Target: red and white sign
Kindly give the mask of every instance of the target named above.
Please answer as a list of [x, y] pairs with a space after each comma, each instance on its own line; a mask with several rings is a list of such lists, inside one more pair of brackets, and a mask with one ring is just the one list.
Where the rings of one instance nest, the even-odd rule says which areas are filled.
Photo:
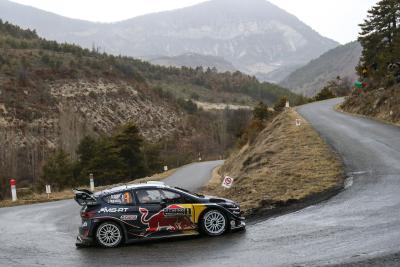
[[234, 179], [232, 177], [226, 176], [225, 177], [223, 181], [222, 186], [225, 188], [231, 188], [232, 184], [233, 186]]

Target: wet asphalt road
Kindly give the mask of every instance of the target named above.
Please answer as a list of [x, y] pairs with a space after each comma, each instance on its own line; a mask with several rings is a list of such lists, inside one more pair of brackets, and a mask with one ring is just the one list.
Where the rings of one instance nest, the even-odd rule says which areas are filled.
[[[400, 128], [335, 112], [331, 108], [340, 100], [332, 100], [303, 106], [298, 109], [343, 158], [349, 178], [346, 190], [326, 202], [289, 214], [256, 223], [248, 226], [247, 231], [230, 234], [219, 238], [187, 238], [130, 245], [116, 249], [105, 250], [96, 248], [78, 249], [74, 248], [75, 234], [79, 224], [78, 207], [72, 200], [28, 206], [0, 209], [0, 266], [199, 266], [311, 266], [332, 265], [346, 263], [353, 266], [374, 263], [368, 266], [385, 265], [399, 265], [400, 239]], [[207, 165], [202, 167], [209, 173], [212, 167]], [[189, 165], [187, 172], [199, 165]]]

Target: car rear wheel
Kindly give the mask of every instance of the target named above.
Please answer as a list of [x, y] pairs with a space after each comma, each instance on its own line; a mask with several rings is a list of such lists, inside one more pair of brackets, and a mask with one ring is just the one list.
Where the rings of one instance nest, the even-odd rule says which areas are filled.
[[219, 236], [225, 233], [227, 228], [227, 219], [225, 215], [220, 211], [215, 209], [214, 209], [207, 211], [202, 217], [201, 224], [201, 228], [203, 232], [207, 235], [212, 236]]
[[96, 235], [96, 240], [99, 245], [106, 248], [111, 248], [119, 246], [121, 243], [123, 238], [122, 234], [122, 230], [120, 226], [117, 224], [113, 222], [104, 222], [97, 228]]

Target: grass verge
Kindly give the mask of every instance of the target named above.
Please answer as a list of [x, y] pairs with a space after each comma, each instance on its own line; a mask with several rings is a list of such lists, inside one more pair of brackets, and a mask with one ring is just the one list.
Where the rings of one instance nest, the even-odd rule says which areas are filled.
[[[344, 178], [342, 162], [331, 150], [314, 129], [310, 126], [308, 122], [292, 109], [287, 109], [275, 118], [256, 138], [253, 142], [247, 144], [231, 155], [224, 165], [214, 171], [212, 179], [202, 191], [206, 194], [215, 195], [232, 199], [240, 203], [245, 215], [254, 215], [258, 213], [271, 211], [277, 208], [312, 199], [314, 196], [319, 198], [326, 194], [328, 195], [343, 188]], [[234, 185], [229, 189], [224, 189], [221, 185], [224, 175], [229, 175], [235, 179]], [[301, 125], [296, 127], [296, 120], [300, 120]]]

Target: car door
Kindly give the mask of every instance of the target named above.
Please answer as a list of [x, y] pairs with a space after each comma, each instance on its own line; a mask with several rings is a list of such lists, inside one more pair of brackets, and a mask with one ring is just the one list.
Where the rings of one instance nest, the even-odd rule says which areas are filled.
[[194, 213], [193, 204], [183, 195], [175, 191], [167, 189], [160, 189], [161, 194], [165, 207], [163, 211], [165, 217], [170, 219], [173, 223], [173, 232], [179, 232], [191, 230], [196, 229], [196, 225], [194, 219], [195, 214]]
[[141, 189], [136, 189], [135, 193], [138, 204], [138, 210], [143, 231], [141, 236], [148, 236], [152, 235], [157, 234], [164, 231], [169, 231], [171, 227], [170, 226], [164, 217], [163, 210], [164, 206], [162, 202], [162, 197], [160, 192], [158, 189], [150, 188], [145, 188]]

